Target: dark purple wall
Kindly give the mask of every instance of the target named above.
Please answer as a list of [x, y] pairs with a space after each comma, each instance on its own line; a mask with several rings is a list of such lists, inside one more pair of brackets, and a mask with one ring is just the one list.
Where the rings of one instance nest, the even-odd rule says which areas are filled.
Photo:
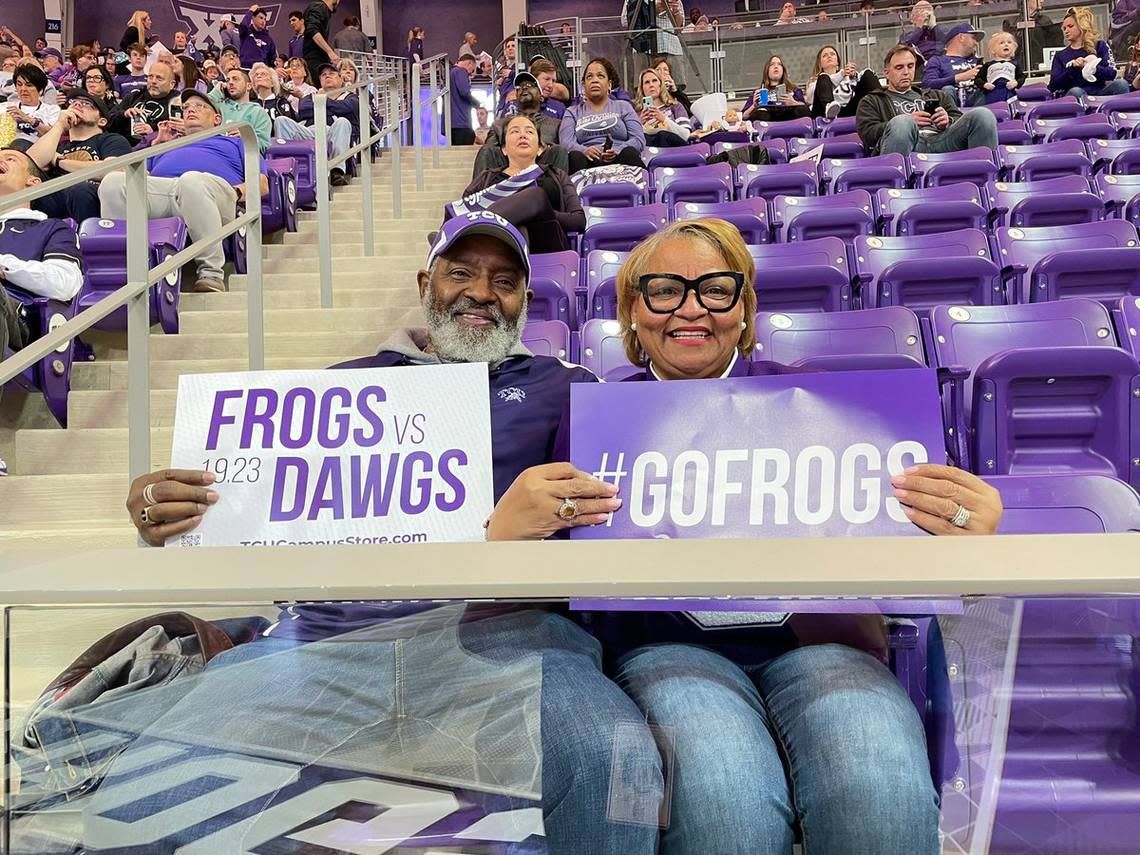
[[[529, 13], [528, 20], [532, 22], [541, 22], [579, 17], [607, 17], [620, 15], [623, 0], [529, 0], [528, 5]], [[733, 14], [735, 7], [734, 0], [686, 0], [685, 4], [686, 15], [695, 6], [708, 16]]]
[[502, 39], [503, 21], [501, 0], [464, 0], [460, 3], [453, 0], [387, 0], [382, 8], [384, 54], [403, 56], [407, 54], [407, 32], [414, 26], [422, 26], [426, 29], [425, 48], [427, 56], [445, 52], [454, 60], [465, 33], [470, 30], [478, 35], [480, 48], [491, 52]]
[[35, 38], [45, 36], [45, 26], [44, 7], [41, 0], [13, 0], [13, 2], [4, 2], [2, 12], [0, 12], [1, 23], [10, 27], [17, 36], [30, 45], [33, 44]]

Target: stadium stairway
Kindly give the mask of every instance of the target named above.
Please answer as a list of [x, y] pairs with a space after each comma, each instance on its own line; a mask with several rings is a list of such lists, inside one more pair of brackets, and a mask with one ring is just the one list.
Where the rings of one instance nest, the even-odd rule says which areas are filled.
[[[402, 161], [402, 218], [393, 217], [389, 156], [374, 165], [375, 257], [364, 257], [360, 217], [364, 196], [359, 180], [335, 191], [332, 207], [334, 306], [320, 309], [316, 212], [300, 212], [297, 231], [263, 247], [266, 368], [317, 368], [375, 352], [381, 342], [415, 313], [419, 303], [414, 274], [424, 265], [428, 233], [439, 226], [443, 204], [456, 198], [470, 180], [475, 150], [443, 149], [438, 169], [425, 157], [425, 190], [417, 193], [412, 152], [406, 149]], [[0, 457], [8, 461], [10, 476], [0, 478], [0, 549], [131, 546], [136, 540], [124, 508], [127, 485], [126, 343], [123, 334], [95, 333], [85, 337], [95, 347], [96, 361], [74, 364], [67, 430], [57, 427], [38, 394], [5, 393], [0, 412]], [[152, 458], [154, 467], [169, 466], [177, 382], [181, 374], [246, 370], [246, 277], [231, 275], [227, 294], [182, 294], [180, 334], [168, 336], [155, 326], [150, 339]]]

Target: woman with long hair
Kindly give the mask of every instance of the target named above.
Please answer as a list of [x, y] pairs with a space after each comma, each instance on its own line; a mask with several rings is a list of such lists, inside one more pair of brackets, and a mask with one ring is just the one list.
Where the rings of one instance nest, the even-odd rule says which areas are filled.
[[[771, 55], [766, 63], [761, 84], [748, 99], [741, 111], [743, 118], [748, 121], [756, 120], [773, 122], [805, 117], [811, 115], [802, 90], [793, 82], [787, 70], [784, 60], [778, 55]], [[768, 93], [767, 104], [762, 104], [764, 90]]]
[[839, 116], [854, 116], [860, 99], [868, 92], [881, 88], [877, 74], [869, 69], [859, 72], [855, 63], [850, 61], [842, 65], [837, 47], [826, 45], [817, 52], [812, 73], [805, 91], [805, 101], [810, 107], [812, 116], [833, 119]]
[[174, 58], [179, 62], [181, 69], [179, 75], [182, 89], [193, 89], [204, 92], [208, 91], [202, 79], [197, 64], [190, 58], [184, 55], [181, 55]]
[[407, 56], [410, 61], [414, 63], [419, 63], [424, 58], [424, 43], [425, 31], [423, 27], [416, 26], [410, 29], [407, 38]]
[[121, 51], [128, 52], [131, 46], [135, 44], [141, 44], [148, 47], [147, 40], [151, 33], [152, 21], [148, 12], [144, 10], [136, 10], [128, 20], [128, 25], [119, 44]]
[[672, 147], [687, 144], [691, 131], [691, 120], [685, 108], [672, 97], [659, 73], [652, 69], [645, 69], [640, 76], [638, 85], [636, 106], [639, 110], [648, 145]]
[[1088, 7], [1074, 7], [1069, 9], [1062, 23], [1062, 32], [1067, 46], [1054, 54], [1048, 88], [1056, 96], [1070, 95], [1081, 99], [1086, 95], [1108, 95], [1121, 94], [1130, 90], [1127, 81], [1118, 78], [1110, 48], [1096, 28], [1092, 12]]

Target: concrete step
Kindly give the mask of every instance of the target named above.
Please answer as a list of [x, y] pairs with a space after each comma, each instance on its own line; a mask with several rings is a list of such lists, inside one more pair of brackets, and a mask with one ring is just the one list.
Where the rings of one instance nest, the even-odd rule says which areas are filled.
[[[89, 390], [72, 389], [68, 399], [68, 433], [82, 437], [89, 429], [108, 428], [127, 428], [127, 393], [125, 389]], [[173, 427], [174, 421], [176, 390], [172, 388], [162, 389], [152, 389], [150, 397], [151, 428]]]
[[[410, 313], [419, 313], [419, 301], [408, 301], [408, 306], [389, 299], [377, 300], [377, 308], [363, 313], [357, 308], [337, 308], [315, 311], [311, 308], [289, 309], [268, 309], [265, 313], [265, 329], [268, 334], [291, 332], [315, 332], [330, 333], [374, 331], [378, 326], [389, 327], [399, 325]], [[247, 329], [247, 313], [243, 308], [238, 310], [185, 312], [181, 317], [181, 335], [228, 333], [244, 334]]]
[[[357, 287], [362, 284], [359, 276], [333, 273], [333, 308], [375, 308], [387, 306], [407, 306], [420, 304], [414, 273], [398, 277], [406, 280], [406, 284], [381, 285], [365, 288]], [[319, 280], [312, 274], [275, 274], [274, 278], [289, 277], [279, 288], [266, 289], [265, 302], [267, 309], [320, 308]], [[187, 316], [195, 311], [244, 309], [247, 302], [245, 277], [231, 277], [230, 292], [210, 294], [182, 294]]]
[[[298, 330], [266, 333], [265, 350], [267, 358], [286, 359], [292, 357], [321, 357], [333, 361], [343, 353], [375, 352], [380, 342], [394, 324], [377, 322], [367, 331], [320, 331]], [[202, 334], [156, 335], [150, 336], [150, 354], [152, 362], [224, 358], [245, 359], [247, 354], [247, 337], [245, 333], [219, 333], [211, 332]], [[84, 363], [83, 367], [88, 368], [102, 361], [127, 360], [126, 340], [97, 345], [97, 361]]]
[[[95, 428], [80, 432], [60, 430], [26, 430], [18, 432], [13, 459], [8, 462], [12, 476], [24, 475], [83, 474], [122, 474], [128, 472], [128, 432], [126, 428]], [[169, 466], [173, 427], [153, 427], [150, 432], [152, 469]]]
[[[415, 273], [424, 268], [428, 250], [425, 239], [422, 250], [417, 247], [415, 253], [400, 255], [378, 255], [371, 257], [359, 257], [345, 256], [332, 258], [332, 269], [334, 273], [366, 275], [368, 279], [357, 284], [377, 284], [396, 281], [406, 275], [414, 277]], [[300, 258], [276, 258], [265, 262], [263, 269], [265, 288], [274, 288], [285, 283], [273, 281], [278, 275], [315, 274], [319, 273], [319, 261], [315, 249], [312, 253]], [[319, 284], [319, 280], [314, 275], [313, 282]]]
[[[150, 367], [150, 384], [152, 389], [176, 389], [179, 377], [184, 374], [232, 372], [249, 370], [247, 358], [229, 358], [200, 359], [169, 361], [152, 360]], [[84, 363], [73, 372], [72, 384], [73, 390], [125, 390], [127, 386], [127, 363], [122, 360]], [[335, 356], [325, 356], [315, 355], [267, 358], [264, 366], [266, 370], [323, 369], [347, 360], [372, 354], [379, 350], [377, 346], [356, 349], [341, 348]], [[381, 340], [385, 337], [382, 332], [377, 338]]]
[[89, 527], [103, 528], [109, 525], [130, 524], [124, 507], [130, 481], [125, 472], [120, 474], [12, 476], [0, 479], [0, 505], [4, 510], [0, 531], [6, 532], [23, 531], [54, 525], [57, 531], [66, 531], [74, 521]]
[[[429, 251], [428, 230], [415, 233], [410, 233], [398, 238], [374, 239], [373, 256], [366, 256], [362, 235], [359, 232], [352, 236], [356, 240], [350, 240], [350, 235], [336, 234], [340, 230], [333, 228], [332, 248], [334, 263], [338, 259], [361, 258], [383, 258], [386, 262], [394, 258], [414, 261], [422, 265]], [[263, 251], [263, 257], [266, 261], [282, 259], [311, 258], [318, 257], [318, 243], [315, 235], [310, 242], [266, 246]], [[422, 253], [408, 254], [409, 247], [422, 247]]]
[[136, 530], [126, 519], [120, 527], [109, 523], [102, 527], [83, 527], [72, 525], [62, 532], [57, 525], [52, 524], [40, 529], [32, 528], [26, 525], [20, 530], [0, 530], [0, 551], [32, 549], [73, 550], [131, 548], [138, 545]]

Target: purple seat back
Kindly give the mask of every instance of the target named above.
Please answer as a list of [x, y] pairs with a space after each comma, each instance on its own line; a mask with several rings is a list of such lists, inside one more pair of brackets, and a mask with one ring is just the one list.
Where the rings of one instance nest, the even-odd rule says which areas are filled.
[[641, 169], [642, 179], [636, 183], [632, 181], [602, 181], [585, 186], [578, 191], [582, 207], [609, 208], [620, 208], [645, 205], [649, 203], [651, 195], [651, 186], [649, 172]]
[[905, 188], [909, 177], [906, 160], [901, 154], [891, 153], [867, 158], [850, 159], [824, 158], [819, 165], [820, 180], [825, 193], [838, 193], [850, 190], [861, 189], [872, 193], [881, 188]]
[[316, 205], [316, 191], [315, 140], [293, 140], [273, 139], [266, 154], [267, 159], [294, 158], [294, 178], [296, 185], [296, 204], [298, 208], [308, 208]]
[[1120, 299], [1112, 312], [1117, 334], [1118, 341], [1123, 348], [1140, 358], [1140, 297], [1128, 296]]
[[1114, 175], [1101, 173], [1097, 175], [1093, 182], [1095, 190], [1104, 202], [1108, 216], [1127, 220], [1135, 225], [1140, 223], [1140, 175]]
[[616, 318], [616, 299], [615, 280], [618, 272], [629, 255], [628, 251], [595, 250], [588, 253], [586, 260], [587, 276], [586, 318]]
[[1011, 120], [1013, 116], [1009, 103], [1005, 101], [1001, 101], [988, 104], [985, 104], [978, 108], [967, 108], [966, 112], [970, 109], [987, 109], [994, 114], [995, 118], [1000, 122]]
[[1083, 140], [1099, 138], [1110, 138], [1116, 136], [1116, 130], [1106, 115], [1098, 113], [1060, 118], [1035, 118], [1027, 124], [1035, 140], [1049, 142], [1067, 139], [1078, 139]]
[[852, 308], [851, 276], [844, 242], [833, 236], [792, 243], [778, 243], [748, 246], [756, 267], [754, 280], [758, 309], [788, 312], [824, 312], [845, 311]]
[[876, 207], [880, 233], [891, 236], [907, 236], [968, 229], [984, 229], [987, 224], [987, 209], [983, 204], [982, 190], [975, 184], [964, 182], [914, 189], [881, 189], [876, 194]]
[[965, 229], [956, 231], [897, 237], [856, 237], [855, 242], [855, 278], [859, 285], [863, 308], [902, 305], [917, 311], [948, 303], [983, 305], [1002, 302], [1000, 272], [992, 260], [985, 234], [979, 230]]
[[530, 258], [532, 274], [532, 284], [535, 279], [544, 279], [557, 284], [568, 300], [567, 316], [563, 318], [560, 314], [548, 315], [547, 319], [564, 321], [572, 330], [578, 328], [579, 320], [577, 309], [578, 295], [585, 292], [579, 280], [579, 271], [581, 260], [578, 254], [570, 249], [564, 252], [531, 254]]
[[710, 153], [710, 147], [705, 143], [694, 143], [686, 146], [670, 147], [657, 147], [649, 146], [645, 148], [642, 159], [648, 169], [652, 171], [658, 168], [667, 166], [678, 167], [699, 166], [705, 164], [705, 159]]
[[773, 122], [764, 121], [754, 122], [753, 126], [762, 140], [802, 138], [810, 138], [814, 136], [815, 130], [814, 122], [810, 117]]
[[738, 200], [718, 203], [679, 202], [673, 207], [674, 221], [707, 217], [713, 217], [725, 220], [736, 226], [746, 244], [761, 244], [770, 242], [769, 221], [767, 203], [763, 198], [753, 197]]
[[1032, 143], [1032, 138], [1023, 121], [1016, 119], [999, 122], [997, 128], [999, 145], [1028, 145]]
[[991, 211], [991, 224], [1006, 226], [1051, 226], [1090, 222], [1105, 218], [1104, 201], [1090, 191], [1087, 179], [1077, 174], [1036, 181], [1018, 182], [990, 182], [985, 189]]
[[1022, 117], [1028, 124], [1038, 119], [1062, 117], [1074, 117], [1082, 115], [1086, 112], [1085, 108], [1075, 97], [1069, 96], [1037, 102], [1026, 101], [1022, 92], [1023, 97], [1013, 103], [1012, 110], [1015, 116]]
[[1140, 92], [1133, 91], [1118, 95], [1104, 96], [1086, 96], [1085, 102], [1087, 108], [1099, 113], [1109, 113], [1119, 111], [1140, 111]]
[[[76, 341], [73, 339], [31, 365], [9, 383], [12, 387], [41, 393], [50, 412], [62, 427], [67, 428], [68, 409], [67, 405]], [[4, 287], [9, 296], [22, 307], [33, 341], [51, 332], [71, 319], [77, 312], [78, 300], [63, 302], [32, 294], [7, 282]], [[9, 348], [0, 348], [0, 362], [14, 352]]]
[[1003, 476], [987, 477], [986, 481], [999, 491], [1004, 509], [998, 534], [1120, 533], [1140, 530], [1140, 497], [1134, 489], [1119, 479], [1103, 475], [1052, 474], [1046, 475]]
[[772, 163], [787, 163], [789, 160], [787, 140], [781, 139], [771, 139], [769, 140], [761, 140], [758, 144], [767, 150]]
[[914, 187], [934, 186], [951, 183], [968, 182], [981, 186], [997, 176], [998, 169], [995, 164], [993, 151], [982, 146], [964, 150], [945, 153], [914, 153], [908, 156]]
[[581, 364], [601, 378], [609, 380], [618, 380], [639, 370], [629, 362], [625, 354], [620, 325], [617, 320], [590, 319], [583, 326], [580, 343]]
[[844, 135], [818, 139], [807, 137], [796, 137], [788, 140], [788, 150], [789, 158], [794, 158], [804, 154], [818, 147], [822, 147], [822, 158], [861, 158], [865, 156], [866, 152], [860, 137], [855, 132]]
[[825, 196], [802, 197], [778, 195], [772, 201], [772, 225], [777, 242], [798, 242], [822, 237], [835, 236], [848, 242], [858, 235], [874, 234], [874, 219], [870, 194], [865, 190], [858, 189]]
[[296, 231], [296, 185], [294, 175], [296, 162], [294, 158], [274, 158], [266, 161], [268, 184], [268, 192], [262, 201], [262, 224], [263, 234], [270, 234], [283, 230]]
[[994, 249], [1001, 264], [1008, 294], [1014, 301], [1023, 303], [1086, 297], [1112, 303], [1125, 294], [1140, 293], [1140, 249], [1138, 245], [1136, 227], [1126, 221], [1111, 219], [1103, 221], [1062, 226], [1028, 228], [1002, 227], [993, 231]]
[[587, 226], [582, 238], [582, 253], [586, 254], [597, 249], [629, 250], [641, 240], [664, 227], [668, 220], [668, 212], [665, 205], [658, 203], [628, 208], [586, 208]]
[[856, 132], [856, 120], [854, 116], [838, 117], [830, 121], [823, 119], [816, 119], [816, 127], [817, 131], [816, 136], [825, 138], [848, 135]]
[[570, 328], [560, 320], [528, 320], [524, 328], [521, 338], [522, 344], [532, 351], [535, 355], [552, 357], [564, 360], [570, 359]]
[[733, 176], [732, 167], [727, 163], [719, 163], [713, 165], [688, 167], [688, 168], [666, 166], [653, 170], [657, 199], [670, 209], [678, 202], [690, 201], [697, 202], [727, 202], [733, 197]]
[[1104, 171], [1114, 174], [1140, 174], [1140, 139], [1096, 139], [1087, 141], [1087, 149], [1095, 171]]
[[998, 149], [999, 162], [1002, 169], [1002, 179], [1009, 181], [1030, 181], [1072, 174], [1087, 176], [1091, 174], [1091, 167], [1084, 144], [1079, 140], [1072, 139], [1027, 146], [1012, 146], [1000, 145]]
[[1018, 109], [1018, 105], [1022, 105], [1026, 109], [1033, 104], [1039, 102], [1049, 100], [1052, 96], [1046, 84], [1029, 84], [1018, 89], [1019, 99], [1011, 105], [1015, 115], [1019, 114]]
[[814, 196], [818, 194], [819, 181], [816, 164], [808, 162], [762, 165], [748, 164], [738, 168], [738, 178], [740, 182], [739, 198], [760, 197], [770, 201], [778, 195]]
[[795, 313], [761, 312], [754, 317], [757, 343], [753, 358], [790, 365], [809, 358], [872, 355], [901, 355], [924, 363], [923, 345], [918, 317], [907, 308], [896, 306], [875, 309], [832, 313]]
[[1108, 114], [1111, 122], [1117, 131], [1117, 136], [1121, 138], [1132, 138], [1136, 136], [1137, 130], [1140, 126], [1140, 111], [1124, 112], [1114, 111]]

